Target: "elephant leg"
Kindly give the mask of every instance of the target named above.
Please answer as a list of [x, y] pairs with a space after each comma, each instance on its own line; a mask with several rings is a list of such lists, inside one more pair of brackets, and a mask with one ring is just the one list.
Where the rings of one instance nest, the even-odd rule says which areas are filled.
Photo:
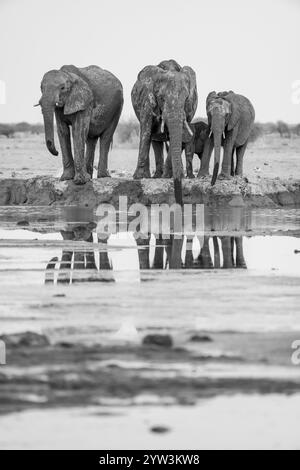
[[219, 179], [230, 179], [231, 177], [231, 173], [232, 157], [234, 149], [233, 141], [232, 137], [229, 136], [226, 140], [225, 138], [224, 147], [224, 153], [222, 167], [222, 171], [219, 177]]
[[156, 238], [156, 242], [154, 259], [152, 268], [155, 269], [164, 269], [164, 247], [162, 244], [162, 236], [160, 235]]
[[60, 270], [57, 281], [58, 284], [70, 284], [71, 280], [72, 260], [74, 253], [73, 251], [68, 251], [64, 250], [62, 256], [59, 270]]
[[95, 150], [98, 138], [92, 138], [88, 137], [87, 139], [86, 146], [86, 153], [85, 157], [86, 165], [87, 172], [88, 172], [91, 178], [93, 177], [94, 163]]
[[209, 242], [210, 237], [206, 236], [204, 238], [204, 243], [203, 245], [198, 259], [199, 263], [199, 267], [202, 269], [211, 269], [213, 268], [213, 264], [210, 251]]
[[168, 149], [168, 154], [166, 159], [164, 167], [163, 178], [172, 178], [173, 176], [172, 162], [170, 152]]
[[164, 160], [164, 156], [163, 152], [164, 142], [152, 141], [152, 144], [155, 156], [156, 169], [153, 178], [161, 178], [163, 173]]
[[220, 269], [221, 265], [220, 258], [220, 252], [218, 240], [218, 237], [214, 236], [213, 238], [214, 254], [214, 265], [215, 269]]
[[248, 269], [244, 258], [243, 247], [243, 237], [235, 237], [236, 255], [236, 268]]
[[112, 269], [111, 265], [109, 261], [108, 252], [106, 251], [100, 251], [99, 255], [100, 269], [103, 270], [112, 270]]
[[192, 146], [193, 145], [186, 144], [185, 148], [186, 166], [187, 178], [191, 178], [190, 179], [194, 178], [193, 167], [193, 158], [194, 152]]
[[150, 237], [145, 239], [146, 238], [137, 237], [136, 240], [137, 245], [138, 249], [139, 265], [141, 270], [146, 270], [150, 269]]
[[113, 121], [108, 128], [104, 131], [100, 137], [100, 151], [97, 178], [110, 177], [108, 169], [108, 154], [113, 140], [113, 136], [119, 120], [119, 114]]
[[237, 159], [236, 173], [234, 173], [238, 176], [243, 176], [243, 161], [245, 152], [246, 150], [248, 141], [245, 144], [241, 146], [236, 149]]
[[182, 258], [181, 258], [183, 242], [184, 238], [183, 236], [180, 238], [176, 238], [172, 235], [166, 246], [167, 258], [167, 263], [169, 267], [169, 269], [181, 269], [182, 267]]
[[85, 164], [85, 143], [87, 139], [88, 132], [90, 120], [90, 114], [89, 110], [84, 112], [78, 112], [72, 124], [72, 132], [74, 151], [75, 173], [74, 183], [79, 185], [88, 182], [91, 178], [86, 169]]
[[231, 237], [227, 236], [221, 238], [222, 249], [223, 257], [223, 269], [232, 269], [233, 267], [233, 259], [232, 246]]
[[139, 151], [137, 167], [134, 174], [134, 179], [151, 178], [150, 171], [150, 165], [149, 156], [151, 140], [151, 135], [152, 121], [148, 118], [145, 122], [141, 121], [140, 126], [140, 136]]
[[45, 282], [45, 284], [49, 284], [55, 283], [55, 278], [54, 278], [56, 263], [58, 263], [58, 259], [57, 257], [53, 257], [49, 262], [46, 267]]
[[95, 259], [95, 255], [94, 251], [87, 251], [85, 257], [85, 263], [86, 269], [91, 270], [97, 271], [97, 268]]
[[231, 237], [231, 256], [233, 268], [235, 265], [234, 252], [235, 244], [234, 237]]
[[83, 252], [75, 251], [74, 254], [74, 261], [73, 266], [74, 270], [80, 270], [85, 269], [85, 253]]
[[100, 238], [98, 235], [98, 243], [100, 243], [106, 245], [106, 250], [99, 250], [99, 262], [100, 270], [112, 270], [112, 267], [110, 263], [108, 254], [107, 245], [107, 238]]
[[63, 173], [61, 177], [61, 181], [74, 179], [75, 174], [74, 162], [73, 160], [70, 135], [70, 130], [68, 125], [60, 119], [59, 112], [56, 112], [57, 131], [59, 139], [62, 155], [63, 169]]
[[184, 267], [187, 269], [193, 269], [194, 267], [194, 260], [192, 247], [193, 245], [193, 240], [194, 236], [187, 236], [186, 245], [186, 249]]
[[231, 176], [234, 177], [235, 175], [235, 167], [234, 154], [235, 150], [233, 149], [232, 153], [231, 162]]
[[202, 155], [200, 168], [198, 174], [198, 178], [205, 177], [209, 175], [209, 168], [211, 156], [213, 150], [214, 144], [212, 136], [211, 138], [207, 138], [204, 145], [203, 153]]

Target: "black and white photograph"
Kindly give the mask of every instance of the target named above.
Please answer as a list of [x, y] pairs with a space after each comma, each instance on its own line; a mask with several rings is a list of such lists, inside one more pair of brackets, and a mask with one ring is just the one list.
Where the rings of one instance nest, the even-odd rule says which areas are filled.
[[146, 465], [201, 465], [201, 450], [300, 450], [300, 26], [300, 0], [79, 0], [0, 0], [0, 450], [68, 450], [76, 463], [75, 451], [96, 451], [88, 464], [133, 469]]

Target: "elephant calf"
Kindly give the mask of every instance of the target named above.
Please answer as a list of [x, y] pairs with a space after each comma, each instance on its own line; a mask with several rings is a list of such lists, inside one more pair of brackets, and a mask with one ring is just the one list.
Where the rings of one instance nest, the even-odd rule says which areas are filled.
[[[186, 162], [186, 172], [187, 178], [194, 178], [193, 167], [193, 159], [195, 153], [201, 161], [204, 151], [208, 152], [210, 156], [213, 150], [213, 143], [209, 136], [210, 133], [208, 124], [202, 121], [198, 121], [188, 124], [191, 130], [193, 135], [190, 141], [182, 143], [182, 148], [185, 152]], [[173, 175], [172, 174], [172, 164], [170, 158], [169, 149], [169, 145], [166, 141], [166, 148], [168, 156], [167, 155], [166, 167], [170, 167], [169, 176]]]
[[213, 144], [209, 137], [209, 133], [210, 133], [208, 124], [202, 121], [198, 121], [190, 124], [190, 127], [193, 133], [193, 137], [191, 141], [182, 145], [185, 151], [186, 161], [186, 170], [188, 178], [194, 178], [193, 167], [193, 158], [194, 154], [198, 155], [201, 162], [201, 160], [205, 149], [211, 156], [213, 148]]
[[[63, 168], [62, 180], [69, 180], [74, 179], [75, 184], [83, 184], [92, 179], [95, 148], [100, 137], [100, 153], [97, 178], [109, 176], [107, 166], [108, 154], [115, 130], [120, 117], [123, 105], [123, 91], [121, 83], [113, 74], [94, 65], [83, 68], [78, 68], [72, 65], [65, 65], [59, 70], [51, 70], [44, 75], [41, 85], [42, 96], [39, 103], [42, 109], [44, 121], [46, 146], [53, 155], [58, 155], [54, 142], [54, 129], [53, 120], [55, 112], [59, 140], [62, 152]], [[72, 153], [70, 133], [70, 125], [72, 129], [73, 149], [74, 157]]]

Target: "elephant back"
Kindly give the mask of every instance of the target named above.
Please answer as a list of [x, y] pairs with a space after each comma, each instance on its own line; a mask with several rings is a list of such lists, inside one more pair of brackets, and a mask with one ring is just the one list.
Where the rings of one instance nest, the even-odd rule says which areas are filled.
[[112, 73], [95, 65], [91, 65], [83, 68], [79, 68], [73, 65], [65, 65], [60, 69], [63, 71], [74, 74], [82, 79], [86, 83], [87, 83], [92, 92], [94, 99], [94, 105], [98, 103], [106, 103], [106, 101], [110, 103], [113, 101], [118, 101], [118, 105], [123, 103], [123, 88], [119, 79]]

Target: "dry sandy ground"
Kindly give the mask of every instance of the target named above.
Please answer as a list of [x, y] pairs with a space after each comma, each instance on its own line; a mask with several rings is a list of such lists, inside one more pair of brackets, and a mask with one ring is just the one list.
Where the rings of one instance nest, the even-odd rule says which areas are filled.
[[[41, 175], [59, 176], [61, 173], [61, 156], [55, 157], [50, 154], [46, 148], [43, 135], [28, 135], [30, 136], [19, 137], [8, 139], [6, 137], [0, 138], [0, 178], [14, 176], [23, 178]], [[245, 174], [249, 176], [255, 174], [263, 177], [300, 178], [300, 138], [285, 139], [271, 134], [260, 139], [254, 144], [249, 145], [249, 148], [245, 158]], [[127, 172], [132, 175], [136, 166], [138, 150], [134, 149], [115, 147], [113, 149], [109, 158], [109, 167], [112, 172]], [[152, 155], [151, 163], [153, 169], [154, 159]], [[195, 157], [195, 166], [198, 166], [197, 157]], [[96, 157], [98, 154], [98, 147], [96, 150]]]

